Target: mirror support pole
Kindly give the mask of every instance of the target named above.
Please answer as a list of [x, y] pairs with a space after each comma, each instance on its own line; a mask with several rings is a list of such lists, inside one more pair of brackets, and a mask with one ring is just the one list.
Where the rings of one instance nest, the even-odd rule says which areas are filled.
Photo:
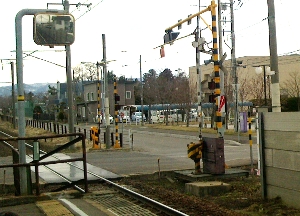
[[[23, 73], [23, 61], [22, 38], [22, 20], [23, 16], [28, 15], [33, 15], [37, 13], [56, 12], [64, 12], [62, 11], [55, 10], [35, 9], [22, 9], [16, 14], [15, 21], [15, 26], [16, 48], [16, 63], [17, 85], [17, 90], [18, 97], [17, 95], [18, 111], [18, 137], [25, 137], [25, 108], [24, 104], [25, 98], [24, 94]], [[28, 194], [27, 181], [26, 167], [19, 167], [20, 173], [20, 183], [21, 195], [25, 195]], [[26, 155], [25, 140], [18, 140], [19, 158], [19, 164], [26, 164]]]

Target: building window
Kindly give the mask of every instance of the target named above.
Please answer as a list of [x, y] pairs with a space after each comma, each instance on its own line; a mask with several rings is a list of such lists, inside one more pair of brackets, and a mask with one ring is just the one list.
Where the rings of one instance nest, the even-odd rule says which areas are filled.
[[88, 94], [87, 92], [87, 101], [94, 101], [94, 93], [93, 92], [89, 92]]
[[89, 93], [91, 94], [91, 99], [89, 100], [94, 101], [94, 93], [93, 92]]
[[127, 99], [131, 99], [131, 91], [126, 91], [125, 98]]

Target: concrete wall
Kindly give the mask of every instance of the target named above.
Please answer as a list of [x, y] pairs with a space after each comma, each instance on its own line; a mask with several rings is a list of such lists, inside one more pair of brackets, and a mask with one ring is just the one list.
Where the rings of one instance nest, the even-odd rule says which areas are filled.
[[285, 204], [298, 208], [300, 208], [300, 112], [273, 113], [269, 112], [270, 113], [263, 113], [264, 125], [264, 129], [262, 133], [264, 137], [262, 145], [265, 156], [264, 160], [261, 161], [266, 163], [264, 165], [264, 170], [266, 186], [266, 192], [267, 198], [274, 198], [278, 196], [282, 199]]

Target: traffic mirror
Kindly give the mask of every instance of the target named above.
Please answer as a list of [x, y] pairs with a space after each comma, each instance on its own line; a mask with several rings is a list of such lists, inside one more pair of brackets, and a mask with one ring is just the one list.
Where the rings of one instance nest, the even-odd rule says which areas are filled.
[[34, 14], [34, 42], [39, 45], [43, 45], [52, 47], [57, 46], [62, 46], [69, 45], [73, 44], [75, 37], [75, 21], [74, 17], [70, 14], [45, 13]]

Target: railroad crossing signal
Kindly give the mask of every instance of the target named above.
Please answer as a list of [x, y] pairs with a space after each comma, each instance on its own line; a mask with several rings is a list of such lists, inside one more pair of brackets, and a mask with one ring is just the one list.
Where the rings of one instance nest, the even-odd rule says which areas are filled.
[[171, 29], [170, 31], [166, 31], [166, 34], [164, 36], [164, 44], [169, 43], [173, 41], [177, 38], [180, 33], [181, 32], [173, 32]]

